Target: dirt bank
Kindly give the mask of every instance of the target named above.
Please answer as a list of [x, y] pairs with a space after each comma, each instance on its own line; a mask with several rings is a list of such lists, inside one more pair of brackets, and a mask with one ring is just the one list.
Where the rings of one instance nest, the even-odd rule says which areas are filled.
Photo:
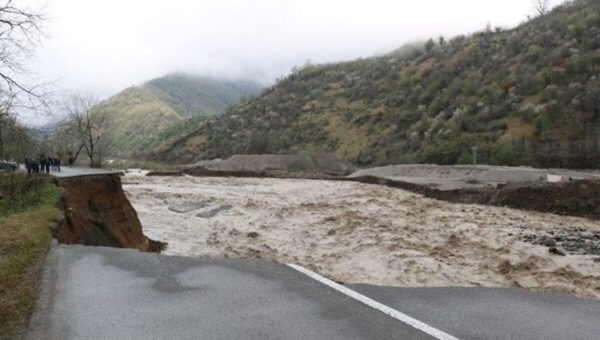
[[580, 254], [559, 255], [551, 253], [546, 245], [526, 240], [527, 235], [560, 235], [573, 229], [584, 230], [593, 237], [600, 233], [600, 223], [588, 219], [469, 204], [451, 204], [387, 186], [344, 181], [260, 178], [174, 177], [145, 177], [143, 172], [126, 174], [126, 181], [137, 184], [125, 185], [125, 191], [138, 212], [146, 232], [149, 236], [170, 242], [165, 254], [196, 256], [259, 258], [286, 263], [298, 263], [332, 279], [340, 282], [400, 286], [482, 286], [501, 287], [518, 286], [536, 290], [557, 291], [588, 297], [600, 298], [600, 263], [594, 261], [599, 256]]
[[410, 191], [431, 198], [442, 200], [453, 203], [459, 203], [480, 204], [551, 213], [560, 215], [585, 217], [600, 220], [600, 180], [578, 180], [558, 183], [536, 182], [526, 182], [512, 183], [495, 187], [466, 188], [449, 190], [443, 190], [433, 189], [425, 185], [418, 184], [371, 176], [336, 179], [332, 180], [349, 180], [363, 183], [376, 184]]
[[536, 182], [507, 184], [496, 189], [491, 188], [471, 189], [461, 189], [446, 191], [429, 191], [426, 195], [452, 202], [485, 204], [546, 212], [562, 215], [579, 216], [600, 219], [600, 180], [579, 180], [570, 182], [554, 183]]
[[59, 179], [58, 184], [65, 189], [66, 193], [61, 200], [60, 204], [65, 214], [65, 219], [54, 231], [54, 237], [61, 243], [138, 249], [144, 251], [158, 252], [164, 248], [164, 243], [148, 239], [142, 232], [142, 227], [136, 212], [122, 190], [119, 175], [101, 175]]

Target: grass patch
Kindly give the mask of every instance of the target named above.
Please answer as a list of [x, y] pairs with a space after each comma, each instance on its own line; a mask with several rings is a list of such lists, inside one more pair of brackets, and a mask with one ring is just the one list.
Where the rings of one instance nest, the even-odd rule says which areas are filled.
[[[41, 271], [41, 259], [46, 252], [52, 238], [51, 229], [63, 213], [53, 205], [60, 195], [60, 191], [49, 178], [39, 176], [43, 180], [38, 184], [27, 186], [28, 190], [21, 193], [20, 203], [16, 205], [4, 199], [0, 201], [3, 214], [0, 218], [0, 339], [17, 339], [23, 336], [36, 302]], [[6, 177], [2, 176], [0, 186], [7, 188]], [[22, 178], [20, 183], [31, 183]], [[28, 177], [26, 175], [16, 174], [16, 176]], [[10, 178], [18, 182], [19, 179]]]

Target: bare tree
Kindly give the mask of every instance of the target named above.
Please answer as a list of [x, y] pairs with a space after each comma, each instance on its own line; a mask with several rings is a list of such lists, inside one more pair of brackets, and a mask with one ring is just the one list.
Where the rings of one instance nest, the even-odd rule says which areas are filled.
[[[81, 150], [85, 150], [90, 162], [91, 167], [101, 167], [101, 143], [103, 139], [105, 131], [106, 114], [98, 110], [93, 110], [98, 102], [96, 98], [91, 95], [72, 95], [67, 103], [65, 103], [65, 108], [71, 121], [72, 127], [72, 138], [79, 143], [79, 148], [74, 156], [75, 160]], [[69, 151], [73, 156], [73, 150]]]
[[7, 143], [22, 143], [23, 152], [30, 143], [26, 141], [15, 141], [14, 132], [21, 136], [26, 129], [19, 124], [16, 119], [21, 110], [34, 110], [45, 104], [41, 90], [41, 86], [28, 86], [24, 80], [29, 74], [23, 65], [25, 60], [32, 56], [41, 36], [40, 24], [43, 20], [41, 15], [27, 9], [20, 4], [16, 5], [13, 0], [0, 0], [0, 156], [6, 156], [7, 150]]
[[0, 0], [0, 79], [3, 83], [0, 89], [1, 94], [4, 96], [14, 97], [21, 101], [35, 99], [39, 99], [40, 95], [39, 91], [39, 86], [29, 86], [20, 78], [28, 73], [22, 64], [26, 59], [32, 56], [35, 48], [38, 44], [41, 36], [40, 24], [44, 18], [39, 14], [32, 12], [22, 7], [15, 5], [13, 0]]
[[533, 3], [534, 8], [537, 15], [540, 16], [544, 15], [548, 13], [550, 9], [550, 0], [534, 0]]
[[1, 158], [6, 156], [5, 151], [6, 138], [7, 130], [15, 128], [15, 123], [14, 117], [11, 110], [12, 108], [12, 100], [3, 100], [5, 101], [0, 100], [0, 158]]
[[49, 143], [55, 151], [55, 153], [58, 157], [67, 161], [69, 165], [73, 165], [76, 161], [83, 150], [85, 146], [80, 141], [77, 127], [71, 119], [71, 118], [67, 116], [49, 136]]

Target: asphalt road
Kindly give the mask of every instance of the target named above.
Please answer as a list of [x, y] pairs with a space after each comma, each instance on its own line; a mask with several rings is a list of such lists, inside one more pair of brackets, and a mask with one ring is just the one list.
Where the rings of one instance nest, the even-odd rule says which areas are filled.
[[[122, 249], [58, 245], [54, 244], [47, 259], [39, 304], [30, 326], [29, 339], [425, 339], [431, 337], [314, 280], [284, 265], [261, 261], [173, 257]], [[351, 289], [460, 339], [598, 339], [600, 334], [600, 302], [573, 298], [561, 295], [533, 293], [517, 289], [458, 288], [404, 288], [363, 285], [346, 285]]]
[[[61, 172], [55, 171], [51, 171], [50, 174], [56, 177], [62, 178], [71, 177], [75, 177], [92, 175], [111, 174], [117, 173], [114, 170], [100, 169], [81, 167], [61, 166]], [[23, 164], [19, 164], [19, 171], [26, 172], [25, 166]]]
[[431, 339], [428, 335], [348, 297], [286, 266], [262, 261], [172, 257], [121, 249], [77, 246], [53, 246], [47, 260], [39, 308], [34, 315], [30, 328], [29, 339], [285, 339]]
[[461, 339], [558, 339], [600, 339], [600, 302], [574, 298], [556, 294], [536, 293], [520, 289], [493, 288], [412, 288], [382, 287], [366, 285], [349, 285], [352, 289], [370, 297], [430, 325], [434, 326]]
[[71, 177], [75, 177], [91, 175], [112, 174], [116, 173], [115, 171], [103, 169], [86, 168], [80, 167], [75, 167], [61, 166], [61, 172], [51, 172], [51, 174], [55, 176], [60, 178]]

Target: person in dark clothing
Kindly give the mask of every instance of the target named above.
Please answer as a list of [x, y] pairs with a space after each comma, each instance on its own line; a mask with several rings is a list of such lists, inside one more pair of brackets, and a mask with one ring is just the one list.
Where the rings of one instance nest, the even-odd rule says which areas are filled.
[[39, 163], [39, 172], [42, 173], [45, 171], [46, 160], [45, 157], [41, 157], [38, 163]]
[[50, 158], [47, 158], [45, 161], [45, 170], [48, 175], [50, 172], [51, 161]]
[[56, 161], [57, 171], [60, 172], [61, 172], [61, 167], [60, 169], [61, 162], [60, 158], [57, 158]]
[[25, 161], [25, 166], [27, 170], [27, 173], [30, 174], [31, 174], [32, 168], [31, 169], [31, 164], [28, 158], [26, 156]]

